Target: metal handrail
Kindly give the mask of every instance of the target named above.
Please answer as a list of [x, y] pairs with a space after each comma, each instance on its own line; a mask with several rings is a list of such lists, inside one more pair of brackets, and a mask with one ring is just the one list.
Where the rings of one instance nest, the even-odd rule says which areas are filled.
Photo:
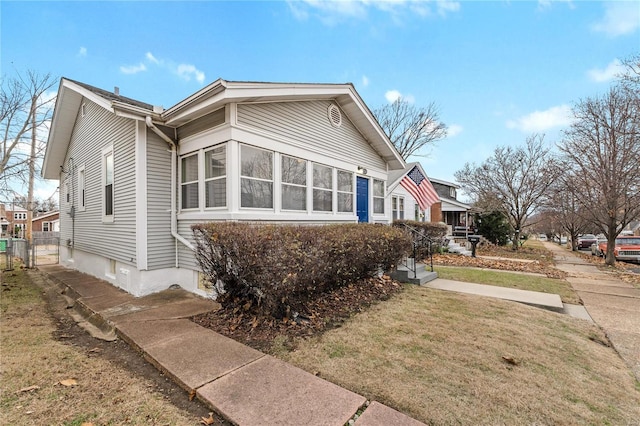
[[[417, 262], [418, 256], [420, 256], [420, 260], [424, 260], [423, 254], [429, 256], [430, 262], [430, 269], [433, 273], [433, 252], [432, 248], [433, 244], [433, 239], [427, 235], [423, 231], [410, 226], [405, 223], [401, 223], [410, 234], [412, 241], [412, 250], [413, 260], [412, 265], [409, 264], [408, 259], [405, 259], [404, 265], [413, 272], [415, 278], [417, 278]], [[426, 249], [427, 253], [424, 253], [424, 249]]]

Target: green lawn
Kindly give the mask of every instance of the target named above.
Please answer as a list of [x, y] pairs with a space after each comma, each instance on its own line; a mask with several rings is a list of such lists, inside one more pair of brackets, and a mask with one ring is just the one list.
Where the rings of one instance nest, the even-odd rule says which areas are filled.
[[449, 267], [437, 266], [433, 269], [438, 273], [439, 278], [452, 280], [520, 289], [547, 293], [558, 294], [564, 303], [579, 304], [580, 300], [567, 281], [526, 274], [461, 267]]

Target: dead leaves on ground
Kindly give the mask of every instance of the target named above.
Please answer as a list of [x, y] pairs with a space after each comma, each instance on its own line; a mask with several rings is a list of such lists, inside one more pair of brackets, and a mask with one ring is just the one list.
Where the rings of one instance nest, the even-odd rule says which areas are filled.
[[71, 387], [78, 386], [78, 384], [77, 380], [73, 378], [69, 378], [69, 379], [62, 380], [58, 382], [61, 385], [67, 387]]
[[531, 262], [521, 262], [510, 260], [502, 260], [481, 258], [477, 257], [475, 258], [466, 256], [450, 254], [437, 254], [433, 256], [433, 261], [435, 265], [481, 268], [500, 270], [543, 274], [550, 278], [562, 279], [566, 277], [566, 273], [555, 268], [549, 264], [538, 260]]
[[208, 418], [202, 417], [200, 423], [201, 424], [209, 426], [209, 425], [213, 425], [215, 421], [213, 417], [213, 413], [211, 411]]
[[16, 390], [16, 394], [31, 392], [32, 392], [41, 388], [40, 387], [36, 385], [32, 385], [21, 389], [17, 391]]

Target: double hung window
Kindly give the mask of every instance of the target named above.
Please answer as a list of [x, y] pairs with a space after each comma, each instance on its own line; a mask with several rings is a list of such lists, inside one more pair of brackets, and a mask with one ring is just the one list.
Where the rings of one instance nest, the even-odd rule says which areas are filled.
[[333, 187], [333, 169], [330, 167], [317, 164], [313, 164], [313, 211], [332, 212]]
[[[113, 221], [114, 209], [114, 158], [113, 147], [109, 146], [102, 151], [102, 169], [103, 175], [102, 179], [103, 185], [103, 210], [102, 212], [103, 220], [108, 222]], [[68, 194], [68, 199], [70, 198]]]
[[245, 145], [241, 145], [241, 168], [240, 172], [241, 178], [241, 207], [258, 208], [273, 208], [273, 152], [260, 149]]
[[226, 146], [221, 146], [205, 152], [205, 207], [222, 207], [226, 206]]
[[375, 179], [373, 179], [373, 205], [374, 209], [373, 210], [374, 214], [384, 214], [384, 181]]
[[341, 170], [337, 170], [337, 192], [338, 212], [353, 212], [354, 189], [353, 180], [353, 173]]
[[198, 153], [181, 158], [181, 209], [194, 209], [199, 207], [199, 197], [198, 174]]
[[307, 162], [304, 160], [283, 155], [281, 157], [281, 182], [282, 196], [281, 198], [283, 210], [292, 210], [305, 211], [307, 208]]

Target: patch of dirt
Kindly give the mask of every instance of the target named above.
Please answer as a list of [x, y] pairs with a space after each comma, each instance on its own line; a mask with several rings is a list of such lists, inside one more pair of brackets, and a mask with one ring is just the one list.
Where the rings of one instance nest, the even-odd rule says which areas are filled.
[[[160, 394], [173, 405], [185, 411], [197, 419], [208, 415], [212, 410], [207, 406], [196, 399], [190, 400], [187, 392], [181, 388], [144, 359], [142, 355], [120, 339], [113, 342], [108, 342], [94, 338], [75, 323], [68, 313], [67, 301], [62, 297], [60, 287], [40, 277], [37, 273], [32, 273], [31, 277], [33, 282], [41, 288], [47, 305], [48, 313], [55, 321], [56, 327], [54, 334], [55, 339], [85, 352], [90, 357], [100, 357], [109, 361], [120, 368], [124, 368], [134, 376], [141, 377], [153, 383], [153, 391]], [[231, 425], [221, 417], [214, 413], [215, 425]]]
[[329, 293], [321, 295], [307, 304], [305, 313], [295, 313], [282, 319], [262, 316], [254, 306], [246, 305], [241, 301], [222, 307], [219, 311], [199, 315], [192, 318], [194, 322], [235, 340], [267, 353], [277, 350], [273, 345], [281, 345], [290, 350], [294, 348], [296, 338], [313, 336], [338, 326], [352, 315], [362, 311], [369, 306], [379, 301], [386, 300], [392, 295], [402, 290], [403, 286], [386, 275], [382, 277], [365, 280], [339, 288]]
[[[522, 262], [505, 260], [487, 259], [476, 257], [476, 258], [454, 254], [434, 254], [433, 259], [434, 265], [450, 266], [469, 267], [483, 268], [510, 271], [537, 273], [543, 274], [550, 278], [562, 279], [566, 278], [567, 274], [553, 267], [553, 265], [547, 261], [541, 260], [535, 260], [532, 262]], [[494, 256], [504, 256], [504, 253], [492, 251], [490, 252], [484, 251], [479, 255]], [[546, 255], [548, 260], [550, 255]]]

